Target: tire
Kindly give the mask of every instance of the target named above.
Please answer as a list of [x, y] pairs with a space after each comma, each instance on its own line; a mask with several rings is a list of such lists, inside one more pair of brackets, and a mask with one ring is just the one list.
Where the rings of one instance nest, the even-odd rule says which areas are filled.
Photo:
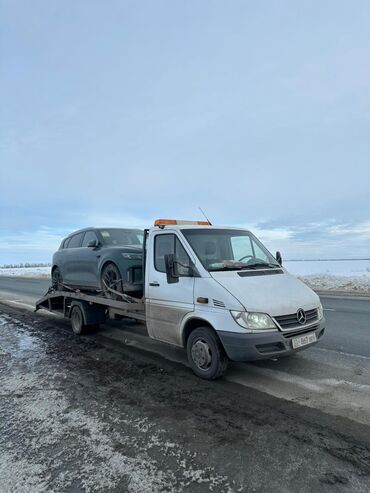
[[84, 334], [87, 330], [87, 327], [84, 322], [84, 317], [81, 309], [78, 305], [74, 305], [72, 308], [70, 316], [72, 328], [73, 333], [76, 335], [80, 335]]
[[106, 298], [118, 300], [123, 300], [120, 296], [108, 290], [107, 286], [119, 292], [123, 293], [123, 289], [120, 271], [116, 265], [112, 263], [108, 263], [103, 267], [101, 274], [100, 285], [101, 283], [101, 288]]
[[198, 377], [209, 380], [213, 380], [221, 377], [226, 372], [228, 364], [228, 358], [219, 339], [212, 329], [208, 327], [199, 327], [191, 332], [187, 341], [187, 356], [192, 370]]
[[57, 267], [55, 267], [52, 272], [52, 287], [56, 290], [62, 290], [63, 288], [63, 281], [61, 272], [59, 268]]

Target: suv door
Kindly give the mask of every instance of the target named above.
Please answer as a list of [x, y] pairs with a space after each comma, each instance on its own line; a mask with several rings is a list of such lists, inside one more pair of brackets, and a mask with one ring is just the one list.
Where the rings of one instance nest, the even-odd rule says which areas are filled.
[[98, 243], [99, 242], [98, 238], [96, 234], [93, 230], [89, 230], [84, 233], [84, 235], [81, 246], [78, 250], [77, 254], [79, 263], [79, 271], [81, 274], [81, 279], [84, 286], [91, 287], [99, 287], [98, 272], [98, 267], [99, 261], [101, 254], [101, 246], [97, 247], [88, 247], [88, 243], [92, 240], [94, 240]]
[[63, 269], [62, 276], [65, 284], [80, 285], [81, 277], [79, 261], [79, 252], [84, 232], [82, 232], [71, 236], [66, 248], [63, 252]]
[[149, 333], [157, 339], [161, 341], [178, 345], [182, 345], [181, 334], [180, 330], [183, 317], [188, 313], [194, 310], [194, 277], [190, 277], [186, 274], [182, 276], [180, 267], [180, 275], [176, 283], [168, 283], [165, 268], [165, 262], [164, 258], [166, 254], [175, 254], [175, 260], [182, 265], [190, 265], [190, 257], [176, 233], [159, 232], [153, 237], [151, 260], [148, 264], [147, 276], [148, 281], [147, 296], [148, 302], [146, 306], [147, 322]]

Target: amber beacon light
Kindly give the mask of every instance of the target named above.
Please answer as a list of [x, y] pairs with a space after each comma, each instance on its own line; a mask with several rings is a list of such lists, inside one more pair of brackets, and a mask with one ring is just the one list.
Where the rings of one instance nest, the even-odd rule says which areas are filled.
[[191, 221], [185, 220], [165, 219], [156, 219], [154, 223], [155, 226], [177, 225], [201, 225], [210, 226], [209, 222], [205, 221]]

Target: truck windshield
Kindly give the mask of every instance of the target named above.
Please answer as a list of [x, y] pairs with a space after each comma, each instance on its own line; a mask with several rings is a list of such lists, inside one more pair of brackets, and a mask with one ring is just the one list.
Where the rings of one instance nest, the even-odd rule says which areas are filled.
[[112, 228], [107, 229], [100, 229], [99, 231], [103, 240], [104, 245], [111, 246], [124, 246], [133, 245], [142, 246], [143, 242], [143, 232], [140, 230]]
[[232, 270], [267, 268], [279, 268], [280, 266], [272, 255], [250, 232], [243, 230], [221, 229], [215, 229], [182, 229], [183, 234], [202, 263], [205, 268], [209, 271]]

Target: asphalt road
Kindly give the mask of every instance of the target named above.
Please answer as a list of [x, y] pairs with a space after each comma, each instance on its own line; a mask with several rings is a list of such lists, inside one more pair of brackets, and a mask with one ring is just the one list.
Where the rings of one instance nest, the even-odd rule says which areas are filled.
[[[275, 397], [251, 387], [246, 388], [226, 379], [215, 382], [206, 382], [194, 376], [186, 366], [132, 346], [126, 335], [121, 344], [112, 332], [111, 339], [103, 337], [101, 332], [78, 338], [71, 331], [67, 320], [0, 303], [0, 485], [3, 493], [56, 491], [60, 492], [145, 493], [206, 493], [210, 491], [218, 493], [284, 493], [296, 491], [307, 493], [347, 492], [366, 493], [370, 490], [370, 427], [339, 416], [333, 416], [318, 409]], [[233, 369], [239, 376], [246, 371], [258, 379], [250, 366], [241, 370]]]
[[25, 297], [35, 301], [43, 295], [47, 291], [50, 284], [50, 279], [37, 279], [27, 278], [5, 277], [0, 277], [0, 291], [6, 293], [10, 293], [21, 297]]
[[318, 344], [291, 357], [245, 364], [232, 363], [224, 380], [216, 382], [205, 382], [193, 376], [187, 365], [184, 351], [147, 338], [145, 326], [131, 321], [109, 322], [95, 332], [79, 338], [73, 335], [68, 321], [44, 311], [32, 313], [34, 302], [46, 292], [50, 280], [0, 277], [0, 482], [3, 491], [102, 491], [111, 493], [121, 491], [256, 492], [369, 492], [370, 485], [370, 300], [354, 298], [322, 298], [327, 320], [327, 333]]
[[[347, 297], [339, 298], [322, 296], [321, 299], [324, 307], [327, 324], [326, 332], [325, 336], [320, 343], [320, 347], [336, 351], [363, 356], [370, 357], [370, 300], [363, 298]], [[46, 292], [50, 284], [50, 279], [34, 279], [7, 277], [0, 277], [0, 292], [7, 293], [17, 297], [21, 300], [27, 299], [30, 302], [34, 302]]]

